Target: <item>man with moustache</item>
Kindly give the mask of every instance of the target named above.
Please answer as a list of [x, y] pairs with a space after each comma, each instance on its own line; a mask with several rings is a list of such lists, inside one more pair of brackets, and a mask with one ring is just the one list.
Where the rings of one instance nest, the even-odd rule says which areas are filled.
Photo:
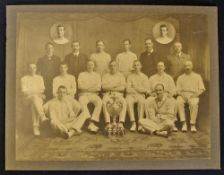
[[141, 54], [140, 57], [140, 61], [142, 65], [142, 72], [148, 76], [148, 77], [156, 73], [156, 68], [157, 62], [161, 60], [161, 57], [160, 59], [158, 53], [155, 52], [153, 47], [153, 43], [151, 39], [150, 38], [146, 38], [148, 39], [145, 39], [145, 43], [146, 51]]
[[65, 56], [64, 62], [68, 65], [68, 73], [72, 74], [76, 78], [78, 78], [79, 73], [84, 71], [86, 67], [86, 63], [88, 59], [86, 55], [80, 52], [80, 42], [78, 41], [73, 41], [71, 45], [72, 49], [72, 53], [69, 54]]
[[59, 57], [54, 55], [54, 47], [52, 43], [47, 43], [45, 47], [46, 51], [46, 55], [41, 58], [38, 59], [37, 64], [37, 71], [43, 78], [46, 90], [45, 88], [45, 92], [46, 98], [48, 100], [52, 98], [52, 86], [53, 78], [59, 74], [59, 68], [61, 61]]
[[197, 132], [196, 124], [198, 115], [198, 110], [199, 98], [200, 96], [205, 90], [204, 84], [201, 75], [198, 74], [193, 71], [193, 65], [191, 61], [186, 61], [184, 65], [184, 73], [178, 77], [176, 85], [177, 86], [177, 90], [178, 98], [177, 96], [178, 111], [180, 118], [181, 123], [182, 121], [182, 132], [186, 132], [188, 128], [187, 128], [185, 112], [185, 104], [189, 104], [190, 114], [190, 128], [191, 132]]
[[174, 53], [168, 56], [167, 59], [167, 64], [168, 72], [174, 79], [176, 82], [177, 77], [183, 73], [184, 71], [184, 65], [186, 61], [191, 60], [191, 59], [190, 55], [186, 54], [182, 52], [182, 44], [179, 42], [175, 42], [174, 45]]

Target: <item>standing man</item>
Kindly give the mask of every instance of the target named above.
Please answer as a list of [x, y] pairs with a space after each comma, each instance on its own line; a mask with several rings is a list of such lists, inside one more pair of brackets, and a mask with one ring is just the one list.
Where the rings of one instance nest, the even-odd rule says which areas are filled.
[[109, 63], [111, 60], [111, 56], [107, 53], [104, 51], [105, 47], [105, 45], [103, 41], [102, 40], [98, 40], [96, 43], [96, 53], [94, 53], [90, 56], [90, 60], [94, 61], [95, 67], [95, 72], [99, 73], [101, 76], [108, 71], [108, 67]]
[[33, 129], [33, 133], [35, 136], [39, 136], [40, 134], [40, 129], [39, 131], [40, 123], [41, 122], [43, 122], [47, 120], [47, 119], [44, 112], [43, 105], [43, 100], [45, 99], [44, 92], [45, 89], [44, 84], [43, 78], [39, 75], [36, 74], [36, 72], [37, 68], [35, 64], [29, 64], [29, 74], [21, 78], [21, 89], [22, 91], [25, 104], [29, 105], [31, 109], [32, 114]]
[[87, 57], [85, 54], [81, 53], [80, 52], [80, 42], [78, 41], [73, 41], [71, 46], [72, 48], [72, 53], [69, 54], [65, 56], [64, 62], [68, 65], [68, 72], [77, 78], [78, 78], [79, 73], [84, 71], [86, 67], [86, 63], [88, 58]]
[[59, 57], [54, 55], [54, 47], [52, 43], [47, 43], [45, 47], [46, 51], [46, 55], [43, 57], [38, 59], [37, 64], [37, 70], [39, 74], [43, 77], [45, 86], [46, 87], [45, 91], [46, 99], [48, 100], [52, 98], [52, 86], [53, 78], [57, 75], [59, 74], [60, 59]]
[[48, 102], [48, 107], [47, 105], [48, 110], [47, 110], [49, 115], [51, 127], [57, 132], [61, 135], [67, 139], [75, 135], [79, 135], [82, 132], [81, 129], [83, 125], [87, 118], [87, 116], [82, 112], [81, 111], [81, 107], [79, 103], [75, 100], [70, 98], [67, 98], [67, 88], [62, 85], [58, 87], [57, 93], [57, 97]]
[[63, 63], [61, 63], [60, 68], [60, 75], [56, 76], [53, 80], [53, 93], [54, 97], [56, 97], [58, 93], [56, 92], [58, 92], [58, 88], [62, 85], [66, 87], [66, 91], [68, 96], [72, 98], [74, 98], [74, 97], [76, 93], [76, 80], [74, 76], [70, 74], [67, 73], [68, 69], [68, 68], [67, 64]]
[[144, 109], [145, 95], [148, 89], [148, 80], [147, 76], [143, 73], [141, 71], [142, 66], [140, 61], [139, 60], [135, 60], [133, 64], [133, 69], [134, 69], [133, 73], [130, 74], [127, 79], [127, 90], [126, 88], [127, 94], [126, 98], [127, 106], [127, 110], [130, 118], [131, 124], [130, 132], [131, 131], [136, 131], [136, 124], [134, 112], [134, 104], [137, 103], [138, 107], [138, 120], [140, 120], [144, 115]]
[[140, 61], [142, 65], [142, 72], [148, 76], [148, 77], [156, 73], [156, 67], [158, 60], [159, 62], [159, 57], [157, 53], [154, 51], [153, 44], [152, 40], [149, 38], [148, 37], [145, 41], [145, 43], [146, 51], [142, 53], [140, 57]]
[[170, 55], [167, 57], [168, 67], [168, 71], [169, 73], [174, 79], [176, 82], [177, 77], [183, 73], [184, 71], [184, 65], [186, 61], [191, 60], [191, 59], [190, 55], [186, 54], [182, 52], [182, 44], [179, 42], [175, 42], [174, 45], [174, 53]]
[[[83, 110], [87, 115], [88, 118], [90, 118], [90, 122], [88, 126], [88, 130], [91, 132], [96, 133], [99, 129], [99, 127], [97, 125], [99, 122], [100, 115], [102, 107], [102, 102], [100, 97], [98, 96], [100, 91], [101, 91], [101, 78], [99, 74], [93, 71], [95, 66], [93, 61], [91, 60], [90, 59], [87, 63], [87, 71], [85, 72], [80, 73], [78, 79], [78, 87], [80, 91], [79, 96], [79, 101]], [[87, 105], [89, 104], [90, 103], [94, 104], [94, 110], [91, 116]]]
[[202, 79], [201, 76], [193, 71], [193, 65], [191, 61], [186, 61], [184, 66], [185, 70], [185, 73], [178, 77], [177, 82], [177, 92], [178, 96], [177, 98], [179, 117], [180, 115], [180, 120], [182, 123], [182, 131], [185, 132], [187, 131], [186, 117], [184, 108], [186, 103], [189, 105], [190, 113], [190, 122], [191, 126], [190, 128], [192, 132], [197, 132], [196, 125], [196, 123], [198, 112], [199, 97], [205, 90], [204, 84]]
[[161, 62], [161, 61], [157, 63], [157, 73], [153, 75], [149, 78], [149, 93], [151, 96], [155, 96], [156, 95], [155, 90], [155, 85], [158, 83], [162, 83], [164, 86], [164, 91], [169, 97], [173, 97], [176, 93], [176, 86], [174, 81], [172, 77], [165, 72], [165, 66], [164, 62]]
[[145, 119], [140, 119], [139, 122], [140, 127], [139, 130], [140, 132], [144, 132], [161, 136], [163, 136], [167, 137], [169, 133], [173, 130], [174, 126], [175, 116], [175, 107], [171, 99], [166, 96], [164, 92], [164, 88], [163, 84], [159, 83], [155, 85], [156, 98], [151, 98], [147, 106], [148, 117]]
[[118, 103], [121, 103], [122, 109], [119, 115], [119, 126], [124, 129], [123, 123], [125, 122], [126, 110], [126, 102], [123, 96], [126, 85], [125, 79], [124, 75], [119, 72], [118, 71], [118, 66], [116, 61], [111, 61], [109, 65], [110, 71], [110, 72], [103, 75], [102, 80], [102, 88], [104, 92], [103, 99], [103, 111], [105, 119], [106, 127], [106, 128], [110, 127], [111, 120], [110, 119], [110, 115], [107, 108], [108, 103], [114, 103], [113, 99], [116, 99]]
[[125, 75], [126, 78], [129, 74], [130, 74], [133, 69], [133, 63], [136, 59], [137, 61], [137, 55], [131, 51], [131, 43], [130, 39], [125, 39], [123, 42], [124, 48], [124, 52], [120, 53], [117, 55], [116, 60], [118, 64], [118, 68], [121, 73]]

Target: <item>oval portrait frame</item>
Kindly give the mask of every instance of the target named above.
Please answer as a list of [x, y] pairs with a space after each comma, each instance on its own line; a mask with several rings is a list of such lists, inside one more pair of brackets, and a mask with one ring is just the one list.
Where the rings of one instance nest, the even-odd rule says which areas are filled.
[[[176, 34], [176, 30], [173, 24], [168, 21], [161, 21], [157, 23], [153, 26], [153, 34], [154, 40], [161, 44], [168, 44], [172, 42], [175, 38]], [[166, 42], [166, 40], [163, 42], [161, 42], [160, 37], [161, 39], [160, 35], [161, 37], [160, 32], [160, 26], [162, 25], [166, 25], [168, 29], [168, 38]]]

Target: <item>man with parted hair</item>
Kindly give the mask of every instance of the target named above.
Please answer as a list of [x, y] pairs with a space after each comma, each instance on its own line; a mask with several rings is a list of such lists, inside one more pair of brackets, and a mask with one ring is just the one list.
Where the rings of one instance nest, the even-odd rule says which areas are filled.
[[57, 39], [56, 37], [53, 41], [57, 44], [65, 44], [69, 42], [69, 40], [65, 37], [65, 33], [66, 31], [64, 26], [60, 24], [58, 25], [57, 26]]
[[156, 41], [161, 44], [166, 44], [170, 43], [173, 39], [168, 36], [168, 31], [169, 33], [168, 26], [165, 24], [161, 24], [159, 30], [160, 28], [160, 37], [158, 37], [157, 36]]
[[119, 120], [118, 118], [119, 125], [122, 129], [124, 128], [123, 123], [125, 122], [126, 110], [126, 102], [123, 96], [124, 95], [124, 91], [126, 87], [126, 83], [124, 75], [118, 71], [118, 66], [116, 61], [111, 61], [109, 65], [110, 72], [103, 75], [102, 80], [103, 97], [103, 111], [105, 119], [106, 127], [107, 128], [109, 128], [111, 124], [111, 118], [110, 120], [111, 115], [108, 111], [108, 103], [114, 103], [113, 99], [114, 100], [117, 100], [118, 103], [121, 103], [122, 108], [119, 115]]
[[46, 121], [47, 119], [45, 115], [43, 106], [43, 102], [45, 98], [44, 92], [45, 88], [44, 83], [42, 76], [36, 74], [37, 67], [36, 66], [36, 65], [31, 63], [30, 65], [29, 63], [29, 74], [21, 78], [21, 90], [23, 94], [23, 97], [25, 104], [29, 105], [29, 106], [31, 109], [31, 113], [33, 125], [33, 133], [35, 136], [39, 136], [40, 134], [40, 123]]
[[58, 87], [57, 92], [57, 96], [53, 99], [46, 103], [44, 107], [46, 112], [49, 116], [50, 120], [50, 124], [53, 130], [57, 133], [63, 137], [67, 139], [72, 137], [72, 136], [81, 134], [81, 129], [83, 125], [87, 118], [87, 115], [81, 110], [81, 106], [80, 105], [76, 100], [71, 98], [67, 98], [67, 94], [68, 94], [66, 86], [62, 85]]
[[[102, 102], [100, 96], [99, 98], [99, 93], [101, 90], [101, 77], [99, 73], [94, 72], [94, 68], [95, 64], [94, 61], [90, 60], [87, 63], [87, 71], [80, 73], [78, 79], [78, 88], [80, 92], [78, 95], [79, 95], [79, 101], [83, 110], [87, 115], [88, 118], [90, 118], [90, 123], [89, 121], [88, 129], [90, 132], [97, 133], [97, 132], [99, 129], [99, 127], [97, 126], [99, 122], [101, 110], [102, 108]], [[94, 106], [94, 110], [91, 116], [87, 105], [90, 103], [92, 103]]]
[[156, 73], [156, 66], [157, 62], [161, 60], [160, 56], [159, 55], [154, 49], [154, 45], [151, 39], [146, 37], [145, 42], [146, 51], [144, 52], [140, 55], [140, 59], [139, 59], [142, 65], [142, 72], [148, 76], [148, 77]]
[[191, 60], [191, 59], [190, 55], [186, 54], [182, 52], [182, 43], [178, 42], [175, 42], [173, 46], [174, 46], [174, 53], [170, 55], [167, 56], [167, 64], [168, 62], [167, 68], [168, 72], [174, 79], [176, 82], [177, 77], [181, 75], [184, 71], [184, 65], [186, 61]]
[[158, 83], [162, 83], [164, 86], [164, 91], [169, 97], [173, 97], [176, 93], [176, 87], [175, 83], [173, 79], [170, 75], [165, 72], [165, 66], [164, 62], [161, 61], [157, 63], [157, 73], [149, 77], [149, 94], [150, 96], [154, 96], [156, 95], [155, 90], [155, 85]]
[[147, 105], [146, 104], [147, 111], [148, 113], [147, 118], [141, 118], [139, 121], [139, 131], [145, 133], [153, 134], [167, 137], [169, 133], [173, 130], [174, 126], [174, 121], [176, 120], [175, 113], [175, 107], [171, 99], [166, 96], [164, 92], [164, 85], [161, 83], [159, 83], [155, 85], [156, 98], [151, 98]]
[[110, 60], [111, 62], [111, 56], [107, 53], [104, 51], [105, 47], [105, 45], [104, 41], [100, 40], [96, 41], [96, 52], [92, 54], [91, 53], [90, 60], [91, 60], [95, 63], [94, 70], [94, 71], [98, 73], [102, 76], [104, 73], [108, 72], [108, 68], [110, 67], [108, 67]]
[[68, 74], [68, 68], [67, 64], [63, 63], [61, 63], [60, 68], [60, 74], [53, 79], [53, 96], [55, 97], [59, 94], [57, 93], [58, 91], [58, 87], [62, 85], [65, 86], [67, 90], [66, 89], [67, 94], [69, 97], [74, 98], [74, 97], [76, 93], [77, 88], [76, 87], [76, 80], [74, 76], [70, 74]]
[[135, 60], [133, 64], [133, 71], [127, 78], [127, 89], [126, 87], [127, 96], [126, 94], [127, 110], [130, 118], [131, 124], [130, 131], [136, 131], [137, 126], [136, 125], [137, 122], [136, 121], [134, 111], [134, 104], [137, 103], [138, 117], [137, 121], [144, 117], [144, 110], [145, 96], [148, 89], [148, 77], [143, 73], [141, 71], [142, 66], [140, 61], [139, 60]]
[[193, 63], [190, 61], [186, 61], [184, 65], [184, 73], [178, 77], [176, 84], [178, 97], [177, 96], [178, 111], [180, 119], [182, 123], [182, 132], [186, 132], [188, 128], [186, 123], [185, 108], [184, 110], [185, 104], [189, 104], [190, 114], [190, 130], [193, 132], [197, 132], [196, 124], [198, 115], [198, 111], [199, 97], [205, 90], [204, 84], [201, 75], [198, 74], [193, 71]]
[[54, 54], [54, 45], [50, 42], [45, 45], [46, 55], [38, 59], [37, 64], [37, 70], [38, 74], [40, 74], [43, 78], [46, 90], [45, 88], [45, 92], [46, 98], [48, 100], [52, 98], [52, 86], [53, 78], [59, 74], [59, 68], [61, 61], [59, 57], [55, 55]]
[[88, 59], [86, 55], [81, 52], [80, 51], [80, 42], [78, 41], [73, 41], [71, 45], [72, 49], [72, 53], [69, 54], [65, 56], [64, 62], [68, 65], [68, 72], [77, 78], [78, 78], [79, 73], [84, 71], [86, 68], [86, 63]]
[[137, 61], [137, 55], [131, 51], [131, 43], [130, 39], [125, 39], [123, 40], [124, 52], [118, 54], [116, 58], [116, 60], [118, 64], [118, 68], [121, 73], [125, 75], [126, 78], [129, 74], [130, 74], [133, 69], [133, 63], [136, 59]]

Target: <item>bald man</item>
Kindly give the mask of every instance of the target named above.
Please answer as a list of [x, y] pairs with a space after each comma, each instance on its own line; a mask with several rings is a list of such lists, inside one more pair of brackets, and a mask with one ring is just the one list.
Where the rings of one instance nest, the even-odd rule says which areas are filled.
[[201, 76], [193, 71], [193, 65], [191, 61], [186, 61], [184, 65], [184, 67], [185, 73], [178, 77], [177, 82], [177, 92], [178, 96], [177, 99], [178, 107], [178, 111], [180, 118], [181, 123], [182, 121], [182, 131], [185, 132], [187, 131], [187, 126], [186, 122], [185, 109], [184, 111], [185, 104], [189, 104], [190, 114], [190, 130], [193, 132], [197, 132], [196, 123], [197, 122], [198, 110], [199, 98], [200, 96], [205, 90], [204, 84]]
[[190, 55], [186, 54], [182, 52], [182, 43], [178, 42], [175, 42], [173, 46], [174, 48], [174, 53], [170, 55], [167, 57], [167, 61], [168, 65], [167, 64], [168, 70], [168, 72], [174, 79], [176, 82], [177, 77], [183, 73], [184, 71], [184, 63], [189, 60], [191, 60], [191, 59]]

